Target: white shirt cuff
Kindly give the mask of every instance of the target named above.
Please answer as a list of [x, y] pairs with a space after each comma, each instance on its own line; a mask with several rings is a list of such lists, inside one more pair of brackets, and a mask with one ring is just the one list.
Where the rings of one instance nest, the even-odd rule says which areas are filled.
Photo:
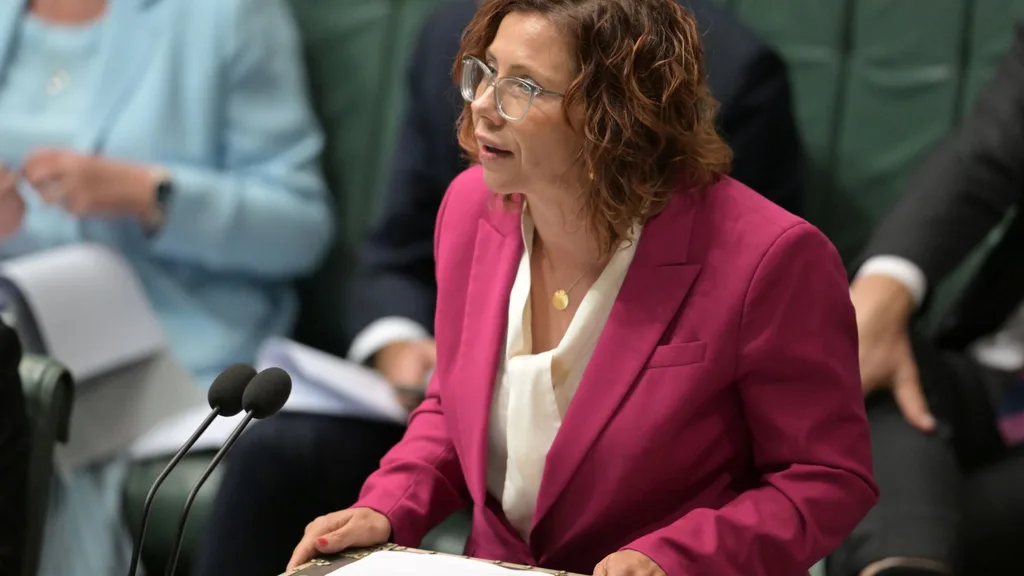
[[387, 346], [400, 341], [425, 339], [430, 337], [429, 332], [422, 325], [408, 318], [396, 316], [379, 318], [362, 330], [353, 341], [347, 355], [349, 360], [358, 364], [362, 364], [369, 360], [372, 356]]
[[916, 306], [920, 306], [923, 301], [927, 291], [927, 280], [925, 274], [916, 264], [902, 257], [887, 255], [870, 257], [859, 269], [855, 278], [859, 278], [871, 275], [880, 275], [887, 276], [901, 283], [908, 289]]

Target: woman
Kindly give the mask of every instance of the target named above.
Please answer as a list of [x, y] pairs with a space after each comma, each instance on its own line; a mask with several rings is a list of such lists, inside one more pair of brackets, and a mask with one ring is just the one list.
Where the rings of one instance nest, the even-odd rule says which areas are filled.
[[[251, 361], [264, 338], [290, 331], [297, 305], [292, 281], [314, 269], [330, 242], [333, 222], [326, 189], [317, 166], [322, 140], [308, 101], [299, 37], [285, 0], [14, 0], [0, 5], [0, 260], [74, 243], [101, 243], [118, 251], [137, 273], [176, 356], [205, 387], [222, 368], [236, 361]], [[41, 573], [66, 576], [125, 573], [132, 546], [121, 528], [120, 500], [126, 462], [119, 458], [61, 476], [44, 540]]]
[[460, 127], [460, 143], [480, 165], [464, 172], [451, 185], [440, 210], [435, 241], [438, 285], [436, 370], [423, 405], [412, 415], [407, 433], [366, 484], [355, 507], [314, 520], [293, 553], [291, 569], [319, 554], [389, 541], [412, 546], [448, 515], [472, 503], [473, 523], [467, 555], [599, 575], [801, 575], [840, 542], [875, 502], [866, 419], [860, 394], [856, 329], [842, 262], [822, 233], [726, 176], [730, 154], [714, 129], [714, 107], [706, 87], [698, 32], [691, 16], [670, 0], [491, 0], [480, 9], [466, 33], [456, 73], [467, 103]]

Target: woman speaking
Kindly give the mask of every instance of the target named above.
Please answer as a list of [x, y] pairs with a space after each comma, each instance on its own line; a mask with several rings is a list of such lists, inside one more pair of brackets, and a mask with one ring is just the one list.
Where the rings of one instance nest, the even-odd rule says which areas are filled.
[[413, 545], [450, 514], [472, 504], [473, 522], [466, 555], [598, 575], [801, 575], [843, 539], [877, 500], [858, 370], [857, 332], [843, 265], [831, 244], [819, 231], [727, 176], [731, 153], [715, 131], [715, 107], [705, 83], [700, 41], [694, 21], [674, 0], [491, 0], [482, 6], [467, 30], [455, 72], [466, 104], [459, 127], [459, 141], [476, 164], [453, 181], [439, 212], [435, 242], [438, 289], [436, 325], [437, 367], [425, 401], [411, 417], [407, 433], [366, 483], [356, 506], [312, 521], [294, 553], [290, 569], [322, 553], [386, 542]]

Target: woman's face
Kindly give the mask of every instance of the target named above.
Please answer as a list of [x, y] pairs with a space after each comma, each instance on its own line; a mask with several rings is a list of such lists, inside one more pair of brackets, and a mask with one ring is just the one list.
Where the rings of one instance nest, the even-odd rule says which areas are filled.
[[[496, 106], [494, 87], [481, 92], [471, 106], [479, 159], [484, 171], [484, 178], [490, 189], [501, 194], [536, 192], [556, 187], [574, 186], [579, 180], [581, 169], [576, 161], [582, 146], [582, 138], [567, 122], [562, 110], [562, 96], [544, 93], [535, 96], [524, 118], [513, 123], [502, 116]], [[543, 16], [531, 13], [512, 12], [503, 19], [483, 60], [498, 78], [510, 76], [525, 79], [538, 87], [563, 94], [575, 77], [572, 50], [563, 32]]]

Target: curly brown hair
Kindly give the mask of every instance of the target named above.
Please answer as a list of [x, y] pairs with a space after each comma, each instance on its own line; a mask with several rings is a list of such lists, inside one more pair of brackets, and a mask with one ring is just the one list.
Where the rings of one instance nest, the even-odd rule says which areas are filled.
[[[464, 56], [483, 58], [505, 16], [513, 11], [545, 15], [564, 30], [575, 47], [576, 77], [565, 93], [562, 112], [571, 123], [570, 109], [582, 110], [584, 143], [580, 160], [592, 180], [589, 189], [583, 190], [585, 215], [608, 251], [625, 235], [630, 225], [658, 213], [675, 190], [701, 190], [718, 180], [730, 170], [732, 152], [716, 130], [715, 120], [718, 106], [707, 86], [699, 30], [691, 13], [673, 0], [487, 0], [479, 9], [464, 33], [453, 77], [459, 79]], [[472, 162], [478, 161], [472, 116], [468, 103], [459, 117], [458, 141]]]

